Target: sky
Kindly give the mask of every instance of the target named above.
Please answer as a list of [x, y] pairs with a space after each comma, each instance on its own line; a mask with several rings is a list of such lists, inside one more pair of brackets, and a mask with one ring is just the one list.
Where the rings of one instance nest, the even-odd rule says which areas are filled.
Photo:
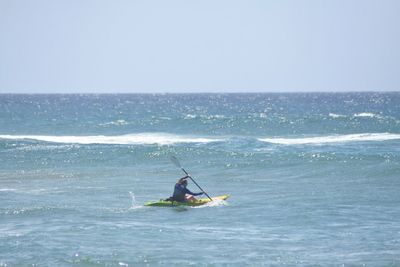
[[162, 93], [225, 92], [291, 92], [400, 91], [400, 1], [379, 0], [257, 0], [108, 0], [0, 0], [0, 93]]

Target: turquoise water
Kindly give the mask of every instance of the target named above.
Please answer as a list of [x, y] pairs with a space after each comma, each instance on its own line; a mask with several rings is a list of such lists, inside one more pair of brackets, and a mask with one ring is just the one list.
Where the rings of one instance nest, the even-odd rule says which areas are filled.
[[[0, 95], [0, 266], [287, 266], [400, 266], [400, 93], [314, 94], [217, 94], [113, 95]], [[176, 156], [202, 187], [212, 196], [230, 194], [229, 200], [202, 207], [156, 208], [142, 206], [145, 202], [169, 197], [177, 179], [184, 174], [169, 161], [171, 155]], [[188, 187], [193, 191], [199, 191], [191, 182]]]

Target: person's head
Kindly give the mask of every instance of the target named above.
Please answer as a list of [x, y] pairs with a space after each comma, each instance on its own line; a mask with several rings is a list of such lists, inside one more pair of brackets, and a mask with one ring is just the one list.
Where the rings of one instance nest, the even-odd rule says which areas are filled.
[[177, 182], [182, 185], [187, 186], [188, 183], [186, 179], [181, 179]]

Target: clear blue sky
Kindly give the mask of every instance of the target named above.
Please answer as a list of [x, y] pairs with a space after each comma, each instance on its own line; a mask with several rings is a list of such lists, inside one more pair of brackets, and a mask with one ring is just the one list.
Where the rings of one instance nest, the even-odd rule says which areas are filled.
[[40, 93], [169, 92], [242, 92], [317, 91], [400, 91], [400, 1], [356, 0], [274, 1], [232, 0], [108, 0], [0, 0], [0, 93], [15, 92]]

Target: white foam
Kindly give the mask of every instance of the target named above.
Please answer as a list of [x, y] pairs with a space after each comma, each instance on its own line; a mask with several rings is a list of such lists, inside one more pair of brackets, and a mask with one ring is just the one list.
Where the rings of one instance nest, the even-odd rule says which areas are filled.
[[227, 118], [223, 115], [215, 114], [217, 115], [214, 115], [206, 116], [207, 119], [222, 119]]
[[400, 134], [382, 133], [365, 133], [363, 134], [334, 135], [314, 137], [296, 138], [263, 138], [257, 139], [260, 141], [277, 144], [288, 145], [318, 144], [333, 143], [354, 142], [377, 141], [383, 141], [400, 139]]
[[375, 117], [380, 118], [380, 116], [373, 113], [367, 112], [364, 112], [360, 113], [354, 114], [354, 117], [362, 117], [373, 118]]
[[61, 136], [39, 135], [0, 135], [0, 139], [23, 140], [32, 140], [57, 143], [74, 144], [111, 144], [134, 145], [152, 144], [165, 145], [169, 145], [177, 143], [205, 143], [223, 141], [224, 139], [201, 137], [182, 135], [178, 135], [163, 133], [140, 133], [136, 134], [132, 134], [112, 136], [97, 135], [95, 136]]
[[203, 205], [198, 206], [194, 206], [191, 208], [204, 208], [208, 207], [225, 206], [229, 204], [224, 200], [220, 199], [214, 199], [214, 200], [207, 203]]
[[212, 115], [200, 115], [190, 114], [186, 114], [184, 118], [185, 119], [194, 119], [199, 118], [207, 120], [211, 120], [224, 119], [226, 118], [226, 116], [218, 114]]
[[329, 113], [329, 116], [333, 118], [342, 118], [347, 116], [344, 115], [332, 113]]
[[185, 117], [185, 119], [192, 119], [197, 118], [197, 115], [191, 114], [186, 114]]
[[[230, 138], [214, 137], [202, 137], [186, 135], [179, 135], [164, 133], [139, 133], [137, 134], [133, 134], [110, 136], [99, 135], [89, 136], [61, 136], [39, 135], [0, 135], [0, 139], [19, 140], [31, 140], [63, 144], [105, 144], [128, 145], [151, 145], [155, 144], [160, 145], [170, 145], [180, 143], [207, 143], [228, 141]], [[386, 133], [362, 133], [360, 134], [334, 135], [307, 137], [295, 138], [281, 138], [277, 137], [269, 138], [256, 138], [260, 141], [276, 144], [289, 145], [316, 144], [354, 142], [379, 141], [383, 141], [400, 139], [400, 134]]]
[[13, 192], [17, 191], [17, 189], [9, 188], [0, 188], [0, 192]]
[[122, 119], [118, 120], [105, 123], [98, 124], [101, 126], [117, 125], [118, 126], [128, 125], [129, 123], [126, 121]]

